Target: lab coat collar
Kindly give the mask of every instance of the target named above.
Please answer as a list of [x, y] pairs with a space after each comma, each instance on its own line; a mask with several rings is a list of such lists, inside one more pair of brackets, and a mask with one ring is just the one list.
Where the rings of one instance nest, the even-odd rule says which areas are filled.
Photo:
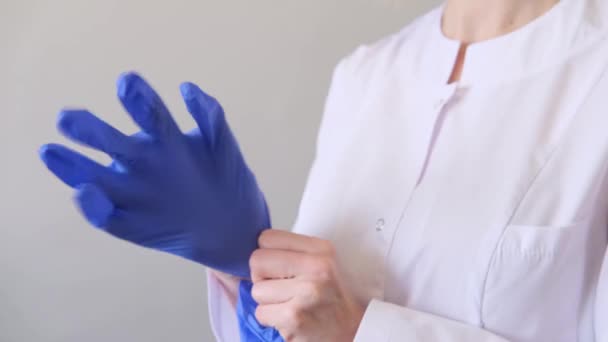
[[[608, 18], [608, 5], [605, 0], [562, 0], [547, 12], [525, 26], [503, 36], [472, 44], [467, 48], [465, 65], [458, 85], [496, 84], [518, 79], [553, 66], [564, 61], [581, 48], [603, 35], [606, 30]], [[442, 20], [444, 4], [430, 14], [430, 34], [431, 48], [426, 50], [429, 55], [422, 60], [433, 61], [430, 72], [434, 75], [432, 81], [448, 82], [461, 42], [446, 37], [442, 30]]]

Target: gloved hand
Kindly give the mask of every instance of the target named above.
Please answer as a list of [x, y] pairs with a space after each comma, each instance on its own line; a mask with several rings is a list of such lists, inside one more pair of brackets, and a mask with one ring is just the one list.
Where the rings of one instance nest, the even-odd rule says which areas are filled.
[[180, 89], [188, 110], [199, 127], [186, 135], [181, 132], [160, 98], [146, 82], [135, 73], [127, 73], [120, 78], [117, 85], [119, 99], [142, 131], [134, 136], [125, 135], [85, 110], [66, 110], [61, 113], [58, 122], [59, 130], [70, 139], [106, 153], [113, 159], [112, 165], [105, 167], [80, 154], [61, 145], [51, 144], [43, 146], [40, 152], [41, 158], [49, 169], [66, 184], [77, 189], [75, 199], [82, 212], [90, 223], [117, 237], [139, 245], [181, 256], [223, 272], [245, 278], [249, 277], [248, 258], [257, 246], [257, 237], [262, 230], [270, 227], [270, 218], [264, 197], [251, 170], [247, 167], [236, 141], [225, 119], [223, 109], [215, 99], [207, 95], [192, 83], [183, 83]]

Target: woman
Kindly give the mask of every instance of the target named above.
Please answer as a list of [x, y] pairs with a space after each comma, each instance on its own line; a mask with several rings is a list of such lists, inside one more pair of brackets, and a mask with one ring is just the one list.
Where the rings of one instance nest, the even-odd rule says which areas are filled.
[[[78, 202], [90, 222], [135, 243], [181, 255], [217, 269], [209, 272], [209, 295], [212, 324], [218, 340], [237, 341], [239, 325], [244, 336], [269, 341], [278, 336], [264, 326], [273, 327], [289, 341], [608, 341], [608, 177], [608, 121], [604, 104], [608, 88], [606, 69], [608, 65], [608, 4], [601, 0], [448, 0], [446, 4], [428, 13], [399, 32], [376, 43], [359, 48], [336, 67], [317, 143], [317, 152], [293, 232], [266, 230], [259, 236], [259, 248], [248, 257], [253, 248], [246, 238], [230, 239], [236, 234], [250, 238], [269, 226], [253, 177], [246, 174], [247, 200], [236, 221], [220, 221], [228, 230], [220, 245], [239, 246], [237, 262], [224, 262], [228, 256], [193, 238], [197, 225], [225, 208], [204, 209], [200, 217], [179, 206], [183, 214], [170, 216], [167, 209], [200, 195], [193, 192], [171, 191], [179, 185], [169, 182], [156, 208], [168, 225], [178, 219], [183, 233], [168, 238], [164, 229], [140, 239], [142, 227], [153, 227], [158, 221], [144, 215], [146, 224], [135, 224], [114, 202], [147, 196], [143, 207], [156, 192], [134, 191], [115, 200], [105, 193], [113, 191], [96, 177], [69, 178], [95, 168], [85, 162], [63, 163], [55, 147], [44, 148], [43, 157], [49, 168], [70, 185], [79, 187]], [[208, 127], [218, 122], [215, 104], [205, 110], [208, 120], [197, 114], [208, 99], [192, 102], [192, 87], [183, 90], [188, 108], [198, 121], [202, 136], [214, 137], [208, 145], [174, 143], [170, 149], [145, 140], [134, 144], [117, 132], [80, 134], [64, 123], [87, 120], [62, 118], [64, 132], [76, 140], [105, 151], [122, 160], [113, 171], [135, 164], [123, 156], [144, 143], [154, 147], [153, 157], [164, 156], [177, 166], [143, 177], [153, 189], [177, 169], [184, 180], [207, 166], [187, 163], [167, 152], [226, 145]], [[153, 126], [170, 116], [157, 99], [143, 106], [133, 105], [129, 89], [118, 92], [126, 107], [146, 133], [162, 142], [173, 141], [174, 125]], [[100, 141], [101, 134], [130, 147], [116, 152]], [[216, 181], [200, 185], [199, 189], [215, 189]], [[234, 265], [247, 256], [250, 268]], [[250, 274], [253, 284], [238, 283]]]
[[[608, 341], [608, 292], [607, 213], [608, 109], [603, 105], [608, 91], [608, 44], [605, 37], [608, 21], [608, 5], [605, 1], [573, 0], [499, 1], [450, 0], [391, 37], [356, 51], [337, 66], [319, 137], [317, 155], [293, 231], [326, 241], [267, 230], [260, 239], [261, 248], [252, 255], [253, 296], [260, 304], [255, 317], [295, 341], [490, 341]], [[233, 330], [220, 314], [231, 309], [224, 297], [234, 297], [235, 284], [221, 276], [211, 277], [210, 300], [217, 335], [226, 337]]]

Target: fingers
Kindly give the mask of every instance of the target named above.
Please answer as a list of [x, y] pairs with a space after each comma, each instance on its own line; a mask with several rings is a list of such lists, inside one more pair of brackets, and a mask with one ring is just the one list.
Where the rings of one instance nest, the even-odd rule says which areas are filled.
[[285, 280], [271, 280], [255, 283], [252, 288], [251, 292], [252, 296], [258, 304], [254, 315], [260, 324], [278, 329], [284, 337], [299, 330], [306, 329], [307, 323], [310, 323], [309, 318], [310, 313], [318, 309], [318, 305], [326, 300], [325, 297], [332, 296], [325, 293], [327, 290], [320, 283], [290, 279]]
[[216, 99], [203, 92], [199, 87], [190, 82], [186, 82], [180, 85], [180, 91], [186, 105], [187, 109], [194, 119], [201, 132], [211, 147], [215, 146], [216, 139], [225, 122], [225, 118], [223, 109]]
[[110, 176], [110, 171], [103, 166], [76, 152], [58, 144], [49, 144], [43, 146], [39, 151], [42, 161], [46, 164], [47, 168], [61, 180], [68, 185], [75, 188], [86, 183], [90, 183], [105, 182]]
[[291, 278], [300, 272], [296, 269], [300, 263], [295, 264], [300, 256], [299, 253], [269, 249], [257, 249], [252, 254], [249, 260], [251, 273], [251, 278], [254, 283], [261, 280], [270, 279], [278, 279]]
[[284, 326], [288, 324], [291, 317], [291, 314], [289, 306], [282, 304], [269, 304], [267, 305], [260, 305], [256, 308], [255, 315], [256, 318], [261, 325], [266, 326], [277, 328], [277, 329]]
[[273, 249], [289, 250], [297, 252], [307, 253], [321, 255], [331, 255], [334, 253], [332, 244], [328, 241], [313, 237], [297, 234], [290, 232], [277, 229], [269, 229], [261, 232], [258, 242], [260, 248]]
[[326, 266], [326, 257], [300, 253], [296, 252], [272, 249], [259, 249], [254, 251], [250, 259], [251, 278], [254, 283], [266, 279], [281, 279], [298, 277], [299, 278], [313, 278], [329, 272]]
[[305, 309], [301, 308], [294, 304], [290, 303], [285, 303], [283, 304], [276, 304], [260, 305], [256, 308], [255, 315], [256, 318], [261, 325], [272, 327], [278, 330], [285, 341], [292, 341], [299, 334], [303, 331], [310, 329], [310, 322]]
[[63, 110], [59, 115], [57, 125], [60, 131], [69, 138], [75, 141], [98, 150], [104, 152], [119, 161], [128, 163], [136, 157], [135, 144], [130, 138], [86, 110]]
[[74, 200], [85, 218], [94, 226], [100, 228], [106, 228], [114, 212], [114, 205], [105, 193], [97, 186], [93, 184], [84, 184], [79, 186], [76, 192]]
[[254, 283], [251, 292], [252, 297], [260, 304], [278, 304], [287, 302], [299, 294], [301, 286], [300, 287], [301, 281], [292, 278], [290, 279], [274, 279], [266, 280]]
[[169, 139], [173, 136], [180, 134], [179, 128], [159, 96], [145, 80], [135, 73], [122, 74], [117, 82], [117, 88], [118, 96], [125, 108], [137, 124], [147, 133], [156, 139], [163, 140]]

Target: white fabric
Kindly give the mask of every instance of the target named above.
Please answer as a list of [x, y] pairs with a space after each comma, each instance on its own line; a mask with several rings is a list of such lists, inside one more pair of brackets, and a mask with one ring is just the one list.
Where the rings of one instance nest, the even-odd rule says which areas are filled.
[[[212, 330], [218, 341], [226, 342], [235, 341], [239, 341], [239, 330], [235, 308], [236, 303], [234, 299], [237, 294], [238, 281], [230, 284], [223, 284], [209, 269], [207, 272], [208, 285], [207, 283], [208, 301], [209, 305], [208, 309], [210, 320]], [[228, 289], [224, 286], [231, 286], [234, 288]]]
[[[334, 241], [344, 273], [362, 304], [369, 304], [355, 340], [360, 341], [422, 341], [426, 342], [473, 341], [608, 341], [608, 260], [606, 254], [608, 239], [608, 77], [608, 43], [606, 36], [608, 5], [605, 0], [563, 0], [546, 14], [513, 33], [469, 47], [460, 83], [446, 85], [460, 44], [445, 37], [440, 28], [442, 8], [437, 8], [397, 33], [374, 44], [361, 47], [336, 67], [317, 142], [317, 151], [293, 231]], [[211, 293], [212, 306], [217, 304], [222, 293]], [[218, 317], [214, 317], [219, 338], [231, 332], [218, 329]]]

